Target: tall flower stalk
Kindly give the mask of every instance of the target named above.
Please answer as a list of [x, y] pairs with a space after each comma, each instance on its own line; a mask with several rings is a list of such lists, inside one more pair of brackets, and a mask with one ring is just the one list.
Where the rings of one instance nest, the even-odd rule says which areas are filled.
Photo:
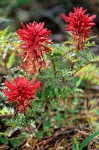
[[62, 14], [62, 18], [69, 24], [66, 25], [66, 29], [64, 30], [69, 31], [71, 31], [73, 39], [74, 39], [73, 44], [75, 47], [77, 52], [83, 49], [84, 49], [85, 44], [86, 40], [89, 36], [89, 34], [91, 31], [91, 27], [96, 25], [95, 24], [93, 21], [93, 19], [97, 16], [95, 15], [91, 15], [93, 16], [89, 17], [89, 14], [85, 14], [86, 10], [85, 11], [82, 7], [78, 8], [79, 7], [75, 8], [74, 6], [74, 12], [70, 12], [69, 15], [69, 17], [64, 14]]
[[22, 41], [22, 43], [20, 47], [21, 47], [22, 50], [23, 48], [23, 54], [21, 55], [23, 59], [23, 63], [22, 66], [26, 71], [32, 74], [34, 74], [40, 71], [41, 69], [46, 67], [46, 64], [44, 58], [44, 54], [50, 52], [50, 48], [47, 46], [45, 45], [47, 44], [51, 44], [52, 42], [51, 43], [51, 38], [49, 38], [49, 36], [51, 32], [51, 31], [46, 28], [44, 28], [44, 22], [42, 23], [38, 23], [34, 21], [33, 23], [26, 24], [26, 27], [22, 22], [21, 26], [22, 24], [23, 29], [19, 29], [18, 28], [17, 33]]

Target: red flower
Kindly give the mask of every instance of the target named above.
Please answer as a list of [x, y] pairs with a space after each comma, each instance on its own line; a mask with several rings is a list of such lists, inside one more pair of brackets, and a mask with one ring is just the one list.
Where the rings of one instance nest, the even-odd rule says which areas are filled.
[[7, 79], [4, 85], [8, 88], [5, 90], [3, 90], [3, 92], [8, 98], [8, 103], [14, 102], [18, 103], [16, 105], [16, 112], [19, 112], [17, 111], [25, 113], [26, 112], [26, 108], [29, 107], [30, 107], [31, 101], [32, 100], [34, 95], [36, 94], [36, 90], [40, 87], [40, 82], [36, 82], [36, 78], [33, 78], [30, 83], [29, 81], [28, 81], [26, 77], [16, 77], [13, 81], [13, 83], [12, 83], [8, 80]]
[[[43, 56], [44, 54], [45, 53], [50, 51], [50, 48], [44, 45], [46, 44], [50, 44], [52, 43], [50, 38], [48, 37], [51, 32], [51, 31], [46, 28], [42, 28], [44, 27], [44, 23], [38, 23], [34, 21], [33, 23], [30, 23], [25, 26], [23, 23], [21, 24], [23, 28], [24, 29], [18, 29], [17, 33], [20, 37], [20, 39], [24, 42], [21, 45], [21, 47], [24, 51], [22, 57], [24, 60], [23, 64], [21, 65], [30, 73], [32, 73], [26, 68], [24, 67], [26, 67], [30, 65], [31, 63], [31, 67], [28, 68], [36, 68], [34, 69], [32, 70], [32, 71], [33, 74], [41, 70], [42, 67], [45, 67], [45, 64]], [[35, 72], [33, 72], [33, 71], [34, 70], [35, 70]], [[36, 63], [37, 65], [37, 66], [35, 65]]]
[[41, 46], [43, 50], [44, 49], [45, 52], [48, 52], [49, 50], [49, 48], [47, 49], [48, 48], [43, 45], [46, 44], [50, 44], [52, 43], [50, 38], [48, 37], [51, 32], [51, 31], [46, 28], [42, 28], [44, 27], [44, 22], [42, 23], [38, 23], [34, 21], [33, 23], [30, 23], [25, 26], [22, 22], [21, 24], [23, 28], [24, 29], [19, 29], [18, 28], [17, 33], [22, 41], [23, 41], [23, 44], [21, 45], [22, 49], [26, 49], [31, 50], [29, 49], [36, 50], [41, 50]]
[[97, 16], [95, 15], [91, 15], [93, 16], [89, 17], [89, 14], [85, 14], [86, 10], [82, 10], [84, 9], [82, 7], [78, 8], [79, 7], [75, 8], [74, 6], [74, 12], [70, 12], [69, 15], [69, 17], [68, 17], [64, 14], [62, 14], [62, 18], [68, 23], [70, 24], [67, 24], [66, 30], [68, 30], [72, 32], [74, 40], [74, 45], [76, 46], [76, 50], [78, 51], [84, 48], [84, 44], [86, 40], [86, 38], [90, 37], [89, 36], [90, 31], [91, 32], [90, 28], [96, 24], [94, 22], [93, 24], [93, 19]]

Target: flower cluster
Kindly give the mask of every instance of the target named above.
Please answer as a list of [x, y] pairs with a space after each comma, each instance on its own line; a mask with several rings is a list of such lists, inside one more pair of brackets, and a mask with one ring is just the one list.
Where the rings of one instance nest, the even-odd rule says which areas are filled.
[[4, 89], [3, 92], [8, 98], [8, 103], [16, 102], [16, 112], [19, 112], [17, 111], [24, 113], [26, 112], [26, 108], [31, 106], [30, 103], [31, 105], [31, 100], [32, 100], [34, 95], [35, 95], [37, 90], [40, 86], [40, 82], [38, 82], [40, 81], [36, 82], [36, 78], [33, 78], [30, 83], [29, 81], [28, 81], [26, 77], [16, 77], [12, 82], [12, 83], [8, 80], [6, 80], [5, 84], [4, 84], [7, 89]]
[[94, 22], [93, 24], [93, 19], [97, 16], [95, 15], [91, 15], [93, 16], [89, 17], [89, 14], [85, 14], [86, 10], [82, 10], [84, 9], [82, 7], [78, 8], [79, 7], [75, 8], [74, 6], [74, 12], [70, 12], [69, 15], [69, 17], [68, 17], [64, 14], [62, 14], [62, 18], [68, 23], [66, 26], [66, 30], [67, 30], [71, 31], [74, 39], [74, 43], [73, 43], [76, 48], [76, 51], [82, 50], [83, 49], [85, 45], [84, 44], [86, 40], [86, 38], [90, 37], [89, 36], [90, 31], [91, 32], [90, 28], [96, 24]]
[[52, 43], [50, 38], [48, 37], [51, 32], [51, 31], [46, 28], [44, 28], [44, 23], [38, 23], [34, 21], [33, 23], [30, 23], [25, 26], [23, 23], [21, 24], [23, 28], [24, 29], [19, 29], [17, 30], [17, 34], [18, 34], [20, 38], [23, 42], [21, 45], [21, 49], [25, 50], [24, 51], [23, 55], [22, 56], [24, 60], [23, 65], [22, 65], [24, 69], [30, 73], [35, 74], [35, 73], [40, 71], [41, 69], [42, 68], [46, 66], [45, 63], [43, 55], [51, 50], [50, 49], [50, 48], [44, 45], [46, 44], [50, 44]]

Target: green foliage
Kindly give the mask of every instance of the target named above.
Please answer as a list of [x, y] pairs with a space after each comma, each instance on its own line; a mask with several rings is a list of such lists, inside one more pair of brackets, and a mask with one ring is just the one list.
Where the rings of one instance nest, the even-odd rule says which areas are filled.
[[41, 131], [37, 131], [35, 134], [35, 136], [41, 139], [43, 138], [43, 132]]
[[9, 57], [7, 64], [7, 67], [8, 69], [11, 68], [12, 64], [13, 65], [15, 58], [15, 52], [12, 52], [12, 53]]
[[8, 138], [1, 136], [0, 137], [0, 142], [4, 144], [8, 144]]
[[49, 119], [47, 119], [43, 121], [43, 129], [45, 130], [49, 130], [50, 127], [50, 123]]
[[20, 139], [16, 140], [17, 139], [14, 139], [10, 140], [11, 145], [15, 148], [18, 147], [19, 143], [20, 143]]
[[26, 1], [28, 0], [16, 0], [16, 1], [19, 6], [21, 5], [25, 6], [23, 5], [28, 5], [26, 4], [33, 2], [30, 0]]
[[16, 148], [20, 145], [23, 140], [25, 141], [27, 137], [31, 136], [27, 134], [29, 133], [21, 133], [23, 134], [19, 134], [16, 138], [9, 138], [2, 136], [0, 136], [0, 142], [7, 145], [9, 142], [15, 150], [15, 148]]
[[0, 115], [10, 114], [13, 113], [13, 109], [9, 108], [5, 106], [1, 109], [0, 110]]
[[99, 85], [99, 69], [97, 65], [95, 64], [89, 64], [87, 65], [86, 65], [79, 70], [76, 74], [76, 75], [80, 77], [80, 84], [81, 82], [81, 81], [86, 80], [87, 80], [93, 83], [94, 84]]
[[79, 143], [76, 139], [75, 137], [74, 140], [74, 145], [72, 146], [72, 150], [83, 150], [84, 147], [94, 138], [99, 135], [99, 132], [95, 132], [95, 133], [88, 137], [80, 144]]
[[4, 29], [6, 30], [1, 30], [0, 33], [0, 61], [1, 59], [0, 64], [0, 70], [1, 70], [3, 74], [7, 75], [10, 70], [12, 67], [16, 67], [17, 65], [18, 60], [16, 55], [17, 53], [16, 49], [17, 51], [19, 48], [20, 41], [17, 40], [17, 37], [15, 33], [11, 33], [9, 32], [9, 28]]
[[76, 139], [75, 137], [74, 140], [74, 144], [75, 144], [73, 148], [71, 149], [74, 150], [79, 150], [79, 144], [77, 140]]
[[94, 137], [99, 136], [99, 132], [96, 132], [90, 136], [83, 141], [80, 145], [80, 150], [84, 150], [83, 149]]

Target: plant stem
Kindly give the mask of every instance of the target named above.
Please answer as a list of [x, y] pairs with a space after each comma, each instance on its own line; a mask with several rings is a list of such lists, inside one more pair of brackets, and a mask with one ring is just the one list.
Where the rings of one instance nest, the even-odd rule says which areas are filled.
[[53, 66], [54, 75], [56, 78], [56, 67], [53, 59], [51, 55], [49, 55], [51, 59]]

